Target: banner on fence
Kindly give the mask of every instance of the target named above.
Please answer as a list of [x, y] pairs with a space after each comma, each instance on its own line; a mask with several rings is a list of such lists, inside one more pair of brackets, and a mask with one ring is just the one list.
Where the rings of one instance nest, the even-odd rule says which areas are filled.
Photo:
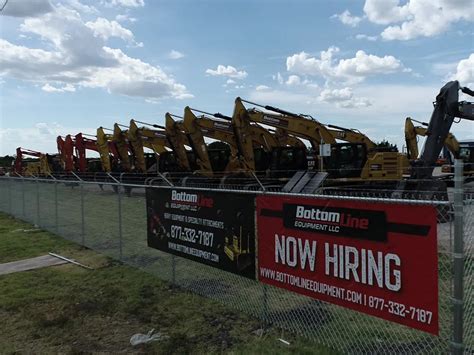
[[258, 255], [259, 280], [265, 283], [392, 321], [434, 334], [438, 334], [438, 278], [436, 209], [432, 206], [391, 204], [304, 198], [285, 196], [257, 196]]
[[189, 189], [147, 188], [148, 241], [148, 246], [169, 253], [199, 262], [246, 277], [255, 279], [255, 195]]

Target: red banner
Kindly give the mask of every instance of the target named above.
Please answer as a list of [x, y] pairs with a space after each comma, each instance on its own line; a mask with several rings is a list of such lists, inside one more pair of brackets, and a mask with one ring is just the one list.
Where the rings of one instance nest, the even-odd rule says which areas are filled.
[[438, 274], [436, 209], [432, 206], [391, 204], [277, 196], [257, 196], [258, 247], [258, 277], [262, 282], [388, 320], [438, 335]]

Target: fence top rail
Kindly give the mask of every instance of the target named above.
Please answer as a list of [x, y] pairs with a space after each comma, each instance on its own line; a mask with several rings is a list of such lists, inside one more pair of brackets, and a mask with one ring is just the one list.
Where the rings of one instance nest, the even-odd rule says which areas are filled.
[[309, 194], [273, 191], [265, 190], [248, 190], [212, 188], [194, 187], [172, 186], [160, 186], [155, 185], [151, 186], [145, 186], [147, 187], [159, 189], [175, 189], [219, 192], [239, 193], [263, 195], [271, 195], [299, 197], [308, 197], [329, 199], [340, 200], [365, 201], [369, 202], [392, 203], [416, 204], [425, 205], [448, 205], [452, 203], [450, 201], [436, 200], [411, 199], [391, 198], [378, 197], [358, 196], [334, 195], [327, 195], [319, 193]]
[[[22, 177], [22, 180], [55, 183], [75, 183], [87, 185], [91, 185], [118, 186], [134, 188], [171, 189], [221, 192], [245, 194], [267, 195], [290, 196], [320, 198], [338, 200], [363, 201], [367, 202], [390, 203], [426, 205], [433, 205], [437, 206], [444, 205], [449, 205], [453, 203], [445, 200], [439, 200], [399, 198], [380, 197], [368, 196], [330, 195], [319, 193], [310, 194], [263, 190], [250, 190], [226, 188], [201, 187], [187, 186], [152, 185], [123, 183], [106, 181], [71, 180], [57, 179], [55, 180], [43, 178]], [[15, 180], [19, 178], [15, 177], [1, 176], [0, 180]]]

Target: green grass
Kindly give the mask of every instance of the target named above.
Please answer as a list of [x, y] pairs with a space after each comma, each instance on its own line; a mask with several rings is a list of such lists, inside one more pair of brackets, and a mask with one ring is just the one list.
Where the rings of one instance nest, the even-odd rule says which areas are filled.
[[[177, 288], [146, 273], [120, 263], [44, 231], [34, 231], [31, 225], [0, 214], [0, 263], [43, 255], [52, 251], [74, 259], [95, 269], [89, 270], [68, 264], [24, 272], [0, 276], [0, 317], [2, 324], [0, 335], [1, 353], [114, 353], [118, 352], [137, 353], [221, 353], [247, 354], [251, 353], [268, 354], [280, 353], [331, 354], [335, 352], [322, 346], [275, 328], [266, 327], [263, 334], [255, 334], [263, 327], [259, 320], [237, 312], [230, 307]], [[153, 328], [169, 337], [161, 341], [134, 348], [128, 343], [132, 334], [147, 332]], [[288, 347], [277, 339], [283, 338], [291, 343]]]

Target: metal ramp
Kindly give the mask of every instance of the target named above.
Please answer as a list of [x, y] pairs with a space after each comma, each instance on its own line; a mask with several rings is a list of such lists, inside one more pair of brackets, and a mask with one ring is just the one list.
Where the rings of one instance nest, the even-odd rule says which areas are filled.
[[314, 193], [327, 177], [329, 173], [325, 172], [303, 171], [297, 171], [295, 174], [287, 183], [282, 189], [283, 192], [300, 193], [310, 194]]

